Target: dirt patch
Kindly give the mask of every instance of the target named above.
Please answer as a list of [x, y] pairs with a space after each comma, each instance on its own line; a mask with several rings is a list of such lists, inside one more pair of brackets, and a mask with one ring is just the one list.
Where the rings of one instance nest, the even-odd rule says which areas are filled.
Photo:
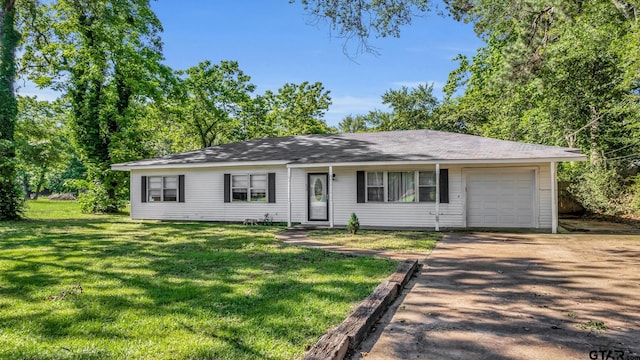
[[636, 224], [625, 222], [616, 222], [598, 219], [582, 218], [570, 218], [566, 219], [561, 219], [559, 224], [563, 228], [572, 233], [612, 234], [621, 234], [640, 235], [640, 229]]
[[437, 245], [409, 293], [402, 299], [391, 319], [379, 324], [380, 330], [365, 341], [353, 358], [378, 359], [432, 358], [445, 359], [545, 359], [550, 358], [589, 359], [595, 352], [639, 356], [640, 350], [640, 236], [618, 235], [532, 235], [479, 233], [449, 235]]

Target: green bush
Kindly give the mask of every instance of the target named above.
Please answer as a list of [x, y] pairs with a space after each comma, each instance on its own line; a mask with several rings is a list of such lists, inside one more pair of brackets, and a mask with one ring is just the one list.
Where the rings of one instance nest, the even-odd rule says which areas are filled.
[[638, 214], [640, 214], [640, 175], [637, 175], [634, 179], [634, 183], [631, 187], [631, 191], [633, 199], [632, 204], [633, 211]]
[[78, 196], [78, 203], [79, 201], [82, 213], [113, 213], [124, 207], [124, 201], [109, 196], [106, 188], [100, 184], [91, 184], [91, 187], [87, 193], [80, 193]]
[[618, 215], [623, 212], [620, 202], [624, 194], [624, 188], [621, 184], [622, 180], [620, 176], [615, 170], [609, 169], [591, 169], [591, 171], [585, 171], [569, 189], [576, 198], [588, 212], [611, 215]]
[[348, 221], [347, 227], [349, 232], [354, 235], [357, 234], [358, 231], [360, 227], [360, 224], [357, 215], [354, 213], [352, 213]]

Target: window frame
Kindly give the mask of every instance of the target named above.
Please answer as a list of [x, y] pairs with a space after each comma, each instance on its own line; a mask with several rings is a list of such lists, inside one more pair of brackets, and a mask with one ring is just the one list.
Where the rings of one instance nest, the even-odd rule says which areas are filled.
[[[269, 203], [269, 177], [268, 173], [231, 173], [229, 180], [230, 202], [241, 203]], [[234, 177], [238, 176], [246, 176], [247, 186], [245, 187], [234, 187]], [[253, 176], [264, 176], [264, 187], [254, 187], [251, 182]], [[235, 199], [233, 195], [235, 189], [246, 189], [246, 200], [241, 200]], [[254, 190], [264, 192], [263, 200], [252, 200], [252, 195]]]
[[[365, 171], [365, 202], [373, 202], [378, 203], [387, 201], [387, 196], [386, 192], [387, 184], [387, 171]], [[369, 173], [382, 173], [382, 185], [370, 186], [369, 183]], [[382, 193], [383, 197], [382, 200], [369, 200], [369, 188], [382, 188]]]
[[[437, 194], [438, 190], [437, 185], [438, 181], [436, 171], [434, 170], [420, 170], [422, 171], [417, 171], [417, 183], [416, 181], [417, 187], [417, 202], [421, 202], [434, 203], [436, 202]], [[420, 182], [420, 173], [432, 173], [434, 181], [433, 185], [421, 185]], [[434, 200], [425, 199], [427, 200], [422, 200], [420, 196], [420, 189], [423, 188], [433, 188], [434, 194], [435, 195], [433, 199]]]
[[[152, 176], [147, 176], [146, 181], [146, 192], [147, 202], [152, 203], [168, 202], [175, 203], [179, 202], [180, 194], [179, 175], [154, 175]], [[165, 200], [165, 190], [176, 190], [175, 200]], [[166, 180], [167, 178], [171, 178], [175, 179], [175, 188], [170, 188], [165, 186]], [[151, 185], [152, 179], [160, 179], [160, 189], [154, 188], [152, 190]], [[152, 200], [151, 195], [152, 191], [160, 191], [160, 201]]]
[[[364, 185], [365, 197], [365, 203], [371, 202], [374, 203], [404, 203], [408, 204], [423, 203], [435, 203], [437, 200], [422, 200], [420, 197], [420, 188], [434, 188], [437, 193], [438, 190], [436, 185], [437, 183], [437, 175], [435, 169], [431, 170], [426, 169], [424, 170], [405, 170], [383, 171], [364, 171], [365, 175]], [[415, 196], [413, 201], [408, 202], [396, 201], [389, 201], [388, 191], [389, 193], [389, 173], [413, 173], [414, 181], [414, 192]], [[380, 188], [380, 186], [369, 186], [369, 173], [383, 173], [383, 200], [381, 201], [369, 199], [369, 187]], [[433, 174], [435, 181], [434, 185], [420, 185], [420, 173], [424, 173], [426, 172], [434, 173]]]

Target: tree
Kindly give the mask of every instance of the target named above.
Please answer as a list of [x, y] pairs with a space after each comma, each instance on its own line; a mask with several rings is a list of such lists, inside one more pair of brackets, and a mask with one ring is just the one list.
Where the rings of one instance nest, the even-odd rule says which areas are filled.
[[326, 124], [322, 118], [325, 112], [331, 104], [331, 99], [328, 92], [320, 82], [312, 83], [304, 82], [298, 85], [289, 83], [280, 88], [276, 93], [269, 91], [265, 92], [265, 97], [270, 110], [266, 116], [268, 122], [274, 125], [277, 136], [284, 136], [306, 134], [320, 134], [332, 132], [332, 129]]
[[434, 112], [438, 105], [438, 101], [433, 95], [433, 84], [420, 85], [416, 88], [410, 89], [404, 86], [399, 90], [388, 90], [382, 97], [383, 104], [387, 104], [392, 108], [393, 114], [391, 118], [381, 122], [376, 128], [380, 131], [407, 130], [420, 129], [439, 129], [434, 120]]
[[[433, 111], [435, 122], [430, 122], [430, 127], [507, 139], [576, 147], [590, 156], [590, 164], [562, 167], [560, 175], [583, 180], [582, 190], [585, 199], [601, 189], [601, 184], [632, 183], [627, 177], [632, 163], [640, 158], [640, 77], [640, 49], [637, 45], [640, 38], [640, 4], [634, 0], [585, 1], [541, 0], [497, 1], [493, 0], [444, 0], [448, 13], [458, 20], [473, 23], [476, 32], [486, 43], [471, 59], [459, 55], [459, 68], [451, 73], [445, 91], [447, 97], [442, 105]], [[362, 15], [373, 9], [383, 9], [389, 19], [400, 19], [407, 25], [413, 16], [407, 9], [416, 3], [410, 0], [383, 2], [342, 0], [335, 1], [309, 0], [303, 2], [312, 13], [329, 19], [333, 26], [363, 41], [372, 33], [383, 35], [390, 29], [399, 31], [398, 22], [365, 22]], [[604, 191], [600, 199], [612, 199], [612, 192]], [[591, 208], [602, 212], [608, 205], [600, 204]]]
[[367, 132], [371, 127], [370, 120], [367, 115], [347, 115], [338, 125], [338, 130], [343, 133], [348, 133]]
[[[348, 56], [357, 55], [365, 52], [376, 53], [376, 49], [367, 41], [372, 34], [378, 37], [399, 37], [401, 27], [410, 24], [414, 15], [429, 10], [429, 0], [378, 1], [374, 0], [336, 0], [332, 1], [320, 0], [299, 0], [305, 10], [309, 12], [319, 20], [328, 20], [332, 30], [337, 32], [337, 36], [346, 39], [343, 49]], [[357, 39], [354, 50], [350, 51], [349, 47], [351, 39]], [[296, 0], [290, 0], [291, 4]]]
[[28, 75], [40, 86], [51, 86], [66, 93], [71, 105], [71, 116], [69, 124], [73, 135], [73, 141], [87, 170], [90, 183], [89, 193], [82, 202], [84, 210], [94, 212], [116, 212], [121, 206], [120, 198], [127, 190], [128, 182], [127, 175], [110, 170], [110, 164], [135, 158], [139, 134], [136, 129], [136, 104], [156, 94], [161, 75], [167, 71], [160, 63], [162, 57], [159, 33], [162, 29], [159, 21], [150, 8], [147, 0], [59, 0], [53, 3], [30, 8], [25, 20], [29, 35], [23, 59], [33, 71]]
[[33, 97], [18, 97], [18, 104], [19, 114], [15, 130], [15, 137], [17, 148], [18, 171], [22, 181], [25, 198], [29, 200], [31, 193], [35, 193], [35, 200], [42, 189], [47, 176], [51, 171], [64, 166], [63, 162], [73, 151], [65, 140], [63, 128], [65, 122], [63, 109], [60, 103], [53, 104], [46, 101], [39, 101]]
[[503, 9], [489, 10], [488, 2], [479, 2], [469, 16], [477, 19], [476, 30], [488, 39], [486, 44], [471, 61], [460, 57], [460, 68], [450, 76], [450, 89], [461, 85], [466, 87], [463, 97], [448, 107], [450, 117], [471, 119], [460, 114], [483, 114], [465, 124], [476, 133], [502, 138], [581, 148], [589, 157], [589, 163], [561, 168], [560, 176], [576, 181], [575, 193], [588, 209], [597, 212], [617, 212], [615, 202], [628, 190], [620, 184], [629, 184], [628, 171], [631, 162], [640, 157], [640, 142], [636, 140], [640, 135], [640, 72], [639, 66], [640, 50], [636, 47], [640, 32], [636, 16], [638, 8], [631, 1], [615, 1], [594, 2], [515, 2]]
[[448, 129], [447, 124], [441, 122], [437, 114], [439, 102], [433, 95], [433, 85], [426, 84], [410, 89], [404, 86], [398, 90], [390, 89], [382, 95], [382, 103], [391, 106], [391, 112], [383, 112], [378, 110], [372, 111], [365, 115], [348, 116], [338, 125], [341, 132], [381, 131], [410, 130], [419, 129], [430, 129], [443, 130]]
[[185, 71], [178, 72], [178, 74], [187, 76], [183, 81], [184, 94], [178, 106], [180, 115], [188, 126], [187, 130], [199, 139], [199, 147], [208, 147], [228, 142], [234, 132], [234, 128], [240, 127], [239, 118], [242, 108], [250, 103], [250, 95], [255, 89], [255, 85], [250, 83], [250, 77], [243, 72], [236, 61], [223, 61], [218, 65], [213, 65], [207, 60]]
[[16, 8], [15, 0], [1, 0], [0, 5], [0, 124], [0, 220], [10, 220], [19, 218], [22, 210], [22, 205], [20, 193], [17, 187], [16, 176], [15, 150], [14, 133], [17, 116], [17, 104], [14, 86], [16, 75], [15, 61], [16, 57], [16, 51], [20, 37], [16, 27]]

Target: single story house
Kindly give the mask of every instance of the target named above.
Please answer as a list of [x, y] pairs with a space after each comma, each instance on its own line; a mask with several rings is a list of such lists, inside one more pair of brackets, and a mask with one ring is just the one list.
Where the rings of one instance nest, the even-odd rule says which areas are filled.
[[427, 130], [291, 136], [275, 138], [264, 138], [222, 145], [151, 159], [114, 164], [111, 169], [130, 171], [131, 218], [136, 219], [230, 221], [240, 222], [246, 219], [263, 219], [266, 213], [275, 221], [330, 226], [345, 226], [351, 213], [356, 213], [362, 226], [433, 228], [497, 227], [512, 228], [541, 228], [557, 231], [557, 208], [556, 163], [563, 161], [583, 161], [587, 158], [575, 149], [500, 140], [476, 136]]

